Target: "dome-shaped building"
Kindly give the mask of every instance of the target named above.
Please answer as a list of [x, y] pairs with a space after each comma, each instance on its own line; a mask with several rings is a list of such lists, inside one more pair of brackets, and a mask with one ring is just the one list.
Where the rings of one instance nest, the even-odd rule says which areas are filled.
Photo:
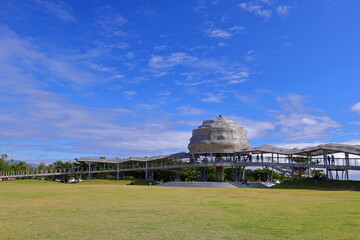
[[224, 153], [226, 152], [231, 153], [246, 149], [251, 147], [247, 138], [247, 131], [242, 127], [237, 124], [232, 120], [226, 117], [220, 115], [219, 117], [211, 120], [205, 120], [202, 125], [192, 131], [192, 137], [190, 138], [190, 142], [188, 146], [190, 153]]

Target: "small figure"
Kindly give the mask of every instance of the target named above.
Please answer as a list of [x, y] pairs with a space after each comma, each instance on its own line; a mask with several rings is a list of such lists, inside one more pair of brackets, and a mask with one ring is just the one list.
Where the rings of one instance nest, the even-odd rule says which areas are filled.
[[330, 156], [327, 157], [328, 161], [329, 166], [331, 163], [331, 161]]
[[260, 158], [258, 154], [256, 157], [257, 162], [259, 162]]
[[332, 165], [335, 165], [335, 158], [333, 154], [332, 153], [331, 158]]

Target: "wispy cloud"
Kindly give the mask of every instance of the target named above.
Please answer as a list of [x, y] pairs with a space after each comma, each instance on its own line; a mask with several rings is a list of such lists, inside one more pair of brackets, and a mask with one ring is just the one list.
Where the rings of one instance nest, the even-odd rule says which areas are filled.
[[351, 111], [352, 111], [356, 112], [360, 114], [360, 102], [359, 102], [355, 104], [351, 107]]
[[21, 86], [20, 88], [14, 87], [18, 92], [21, 88], [25, 91], [29, 90], [24, 83], [31, 81], [40, 83], [38, 79], [42, 79], [42, 85], [46, 82], [55, 82], [60, 85], [69, 83], [75, 86], [87, 86], [99, 83], [98, 78], [94, 76], [97, 73], [108, 74], [104, 67], [100, 67], [93, 61], [86, 56], [75, 51], [65, 49], [60, 53], [53, 53], [50, 51], [45, 52], [40, 49], [39, 45], [21, 38], [13, 31], [6, 27], [0, 27], [0, 67], [2, 84], [7, 84], [8, 87], [17, 85]]
[[136, 95], [137, 95], [137, 92], [135, 91], [123, 91], [123, 95], [124, 94], [129, 97]]
[[179, 52], [177, 53], [172, 53], [172, 54], [168, 56], [163, 57], [165, 56], [156, 55], [151, 57], [149, 61], [149, 65], [150, 67], [158, 69], [163, 68], [167, 68], [175, 66], [182, 64], [188, 64], [192, 62], [194, 62], [198, 60], [198, 58], [189, 55], [185, 53]]
[[[342, 126], [329, 116], [319, 109], [307, 108], [304, 104], [308, 97], [298, 94], [288, 94], [287, 96], [277, 97], [276, 99], [278, 103], [279, 109], [275, 110], [266, 109], [269, 115], [267, 120], [255, 120], [237, 116], [230, 116], [248, 129], [250, 139], [266, 138], [266, 137], [282, 139], [284, 141], [295, 141], [314, 140], [325, 139], [340, 128]], [[245, 101], [249, 100], [245, 96]], [[252, 95], [250, 101], [253, 102]], [[243, 101], [244, 99], [239, 99]]]
[[206, 97], [202, 98], [201, 101], [211, 103], [219, 103], [223, 101], [221, 100], [225, 97], [220, 94], [218, 94], [208, 93]]
[[215, 29], [211, 30], [207, 30], [207, 35], [211, 37], [219, 38], [223, 38], [226, 39], [231, 37], [232, 35], [231, 33], [225, 30], [218, 29]]
[[[317, 139], [326, 137], [330, 135], [330, 131], [334, 130], [340, 127], [341, 125], [330, 117], [322, 113], [318, 110], [314, 109], [309, 109], [303, 105], [307, 97], [297, 94], [290, 94], [285, 97], [278, 97], [277, 99], [281, 107], [281, 110], [275, 112], [276, 122], [280, 129], [278, 135], [288, 140], [316, 139]], [[313, 113], [318, 113], [317, 116]]]
[[33, 0], [34, 2], [40, 6], [42, 10], [50, 15], [52, 15], [57, 18], [65, 22], [71, 22], [76, 20], [77, 19], [73, 16], [72, 9], [63, 2], [61, 1], [56, 1], [38, 0]]
[[[227, 64], [224, 62], [212, 59], [202, 59], [183, 52], [173, 53], [169, 55], [153, 55], [148, 62], [151, 72], [156, 76], [164, 76], [169, 74], [170, 70], [176, 67], [181, 67], [186, 69], [190, 69], [190, 71], [182, 71], [180, 76], [185, 76], [185, 80], [176, 79], [175, 84], [182, 85], [194, 86], [202, 84], [207, 84], [221, 82], [226, 82], [226, 84], [235, 84], [242, 83], [248, 80], [250, 74], [249, 70], [241, 65], [235, 64]], [[198, 71], [199, 68], [203, 71]]]
[[195, 12], [200, 13], [204, 11], [205, 11], [207, 2], [207, 0], [198, 0], [197, 3], [197, 4], [193, 9]]
[[163, 51], [167, 49], [169, 47], [165, 45], [157, 45], [159, 46], [155, 46], [154, 49], [156, 51]]
[[123, 27], [128, 24], [128, 20], [122, 14], [118, 12], [119, 11], [111, 6], [112, 5], [107, 4], [96, 10], [95, 15], [96, 13], [96, 18], [94, 24], [94, 31], [96, 34], [94, 38], [93, 43], [100, 48], [105, 49], [126, 49], [130, 45], [125, 41], [130, 38], [130, 33]]
[[254, 14], [263, 18], [267, 20], [271, 18], [272, 16], [272, 11], [269, 9], [264, 9], [264, 7], [262, 5], [250, 2], [246, 3], [247, 2], [243, 2], [239, 4], [239, 7], [243, 10], [250, 13], [254, 13]]
[[241, 71], [231, 71], [225, 72], [223, 79], [224, 80], [226, 80], [228, 84], [235, 84], [242, 83], [248, 80], [250, 73], [248, 71], [244, 70], [239, 70]]
[[276, 13], [282, 16], [287, 16], [290, 10], [291, 9], [294, 7], [287, 5], [281, 5], [276, 8]]
[[168, 90], [166, 90], [162, 92], [159, 92], [155, 95], [160, 96], [168, 96], [172, 95], [172, 92]]
[[197, 108], [190, 106], [181, 106], [177, 108], [177, 109], [181, 115], [188, 116], [197, 116], [209, 114], [209, 111], [203, 109]]
[[233, 116], [229, 116], [236, 121], [240, 126], [244, 126], [247, 131], [247, 135], [250, 140], [258, 139], [266, 137], [269, 135], [269, 132], [275, 130], [276, 126], [277, 125], [273, 122], [269, 121], [263, 121], [255, 120], [243, 117], [236, 116], [232, 115]]
[[227, 39], [238, 33], [242, 33], [245, 28], [241, 26], [235, 26], [228, 28], [224, 29], [216, 28], [211, 24], [210, 23], [210, 27], [206, 29], [205, 30], [205, 34], [210, 37], [223, 39]]

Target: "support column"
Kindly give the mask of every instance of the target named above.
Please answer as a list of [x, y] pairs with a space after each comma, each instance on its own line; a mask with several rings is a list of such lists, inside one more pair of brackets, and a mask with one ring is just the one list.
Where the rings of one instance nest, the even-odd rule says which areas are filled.
[[216, 167], [216, 181], [219, 182], [223, 182], [224, 180], [224, 168], [222, 167]]
[[117, 180], [121, 179], [120, 178], [120, 166], [118, 165], [120, 165], [118, 162], [117, 167]]
[[291, 163], [291, 170], [292, 180], [294, 180], [295, 174], [294, 164], [292, 155], [289, 156]]
[[345, 171], [345, 176], [346, 180], [349, 180], [349, 176], [348, 169], [350, 164], [349, 159], [349, 153], [345, 153], [345, 160], [346, 164], [344, 164], [348, 167], [347, 168]]
[[91, 168], [91, 164], [92, 163], [88, 162], [88, 179], [92, 179]]
[[308, 155], [308, 163], [309, 167], [308, 168], [308, 178], [312, 177], [311, 176], [311, 169], [310, 165], [312, 164], [312, 155]]
[[148, 174], [149, 176], [148, 169], [148, 162], [146, 162], [146, 166], [145, 175], [145, 180], [148, 180], [148, 176], [149, 178]]
[[326, 176], [327, 182], [329, 180], [329, 176], [328, 175], [329, 172], [328, 167], [327, 153], [324, 149], [323, 151], [323, 155], [326, 171]]

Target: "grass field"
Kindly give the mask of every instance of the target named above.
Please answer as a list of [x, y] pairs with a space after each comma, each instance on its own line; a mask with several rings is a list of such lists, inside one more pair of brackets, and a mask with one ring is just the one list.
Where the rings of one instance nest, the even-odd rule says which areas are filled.
[[0, 239], [327, 239], [360, 239], [360, 191], [332, 191], [328, 189], [317, 190], [301, 189], [231, 189], [201, 188], [173, 188], [125, 185], [131, 181], [93, 181], [76, 184], [64, 184], [52, 182], [26, 180], [28, 181], [0, 182]]

